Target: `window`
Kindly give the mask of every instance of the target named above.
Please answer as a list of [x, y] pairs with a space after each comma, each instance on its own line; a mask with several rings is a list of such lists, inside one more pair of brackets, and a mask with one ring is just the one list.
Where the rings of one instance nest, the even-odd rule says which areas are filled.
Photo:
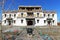
[[21, 17], [23, 17], [23, 13], [21, 13]]
[[54, 14], [52, 14], [52, 17], [54, 17]]
[[39, 23], [39, 20], [37, 20], [37, 23]]
[[54, 24], [54, 19], [53, 22]]
[[11, 17], [11, 14], [9, 14], [9, 17]]
[[45, 13], [44, 16], [45, 18]]
[[23, 20], [21, 20], [21, 23], [23, 23]]
[[4, 20], [4, 23], [6, 23], [6, 20]]
[[37, 17], [39, 17], [39, 13], [37, 13]]
[[6, 18], [6, 13], [5, 16]]
[[16, 17], [16, 14], [14, 14], [14, 17]]
[[44, 20], [44, 23], [46, 23], [46, 20]]
[[17, 20], [14, 20], [14, 24], [16, 21]]
[[48, 14], [48, 18], [50, 15], [51, 14]]

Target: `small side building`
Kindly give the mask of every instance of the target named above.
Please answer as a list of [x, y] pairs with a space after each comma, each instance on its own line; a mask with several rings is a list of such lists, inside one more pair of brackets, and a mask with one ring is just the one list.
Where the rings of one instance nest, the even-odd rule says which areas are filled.
[[57, 25], [60, 26], [60, 22], [58, 22]]

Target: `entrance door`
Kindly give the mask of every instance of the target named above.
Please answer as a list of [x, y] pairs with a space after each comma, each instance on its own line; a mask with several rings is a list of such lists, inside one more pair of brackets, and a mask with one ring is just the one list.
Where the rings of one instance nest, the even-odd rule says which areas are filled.
[[52, 21], [48, 21], [49, 26], [51, 22]]
[[7, 21], [9, 22], [9, 25], [11, 25], [11, 21]]
[[27, 25], [33, 25], [33, 21], [27, 21]]

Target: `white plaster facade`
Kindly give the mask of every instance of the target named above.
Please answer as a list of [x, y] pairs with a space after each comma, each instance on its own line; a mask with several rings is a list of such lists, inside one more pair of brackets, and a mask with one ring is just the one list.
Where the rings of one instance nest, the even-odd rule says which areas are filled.
[[[56, 12], [51, 12], [51, 11], [48, 12], [47, 10], [45, 13], [44, 11], [39, 11], [40, 9], [38, 11], [34, 11], [34, 12], [32, 11], [33, 14], [32, 14], [32, 16], [30, 15], [29, 17], [27, 13], [27, 11], [17, 11], [17, 12], [5, 12], [2, 14], [2, 25], [9, 25], [9, 22], [8, 22], [7, 18], [12, 18], [13, 20], [11, 21], [11, 25], [13, 25], [13, 26], [29, 26], [27, 25], [27, 20], [33, 20], [34, 23], [32, 25], [34, 25], [34, 26], [45, 26], [45, 25], [48, 25], [48, 22], [49, 20], [47, 20], [48, 18], [51, 19], [50, 21], [52, 21], [50, 22], [50, 25], [54, 25], [57, 26], [57, 13]], [[23, 13], [23, 17], [21, 17], [21, 13]], [[37, 16], [37, 13], [39, 13], [39, 16]], [[21, 23], [21, 20], [23, 20], [23, 23]], [[8, 16], [11, 14], [11, 17]], [[41, 8], [37, 6], [37, 8]], [[27, 6], [26, 8], [30, 6]], [[5, 14], [6, 14], [6, 17], [5, 17]], [[15, 14], [15, 17], [14, 17], [14, 14]], [[48, 14], [49, 14], [49, 17], [48, 17]], [[15, 20], [15, 23], [14, 23], [14, 20]], [[44, 20], [45, 20], [45, 23], [44, 23]], [[32, 5], [31, 7], [33, 7]], [[46, 15], [44, 16], [44, 14]], [[37, 22], [37, 20], [39, 21]], [[36, 10], [36, 9], [33, 9]], [[54, 22], [53, 22], [54, 19]], [[29, 12], [30, 13], [30, 11]], [[25, 7], [24, 7], [25, 8]], [[42, 9], [41, 9], [42, 10]], [[54, 15], [53, 14], [54, 14]], [[53, 15], [53, 16], [52, 16]]]

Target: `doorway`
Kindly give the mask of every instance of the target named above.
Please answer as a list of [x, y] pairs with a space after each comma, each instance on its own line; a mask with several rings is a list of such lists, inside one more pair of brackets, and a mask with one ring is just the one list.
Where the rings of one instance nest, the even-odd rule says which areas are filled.
[[33, 25], [33, 21], [29, 20], [28, 22], [27, 20], [27, 25]]
[[11, 21], [7, 21], [9, 22], [9, 25], [11, 25]]
[[48, 25], [52, 25], [52, 22], [50, 22], [54, 19], [50, 18], [47, 18], [47, 21]]
[[51, 21], [48, 21], [49, 26], [51, 23]]
[[31, 26], [35, 24], [35, 20], [33, 19], [26, 19], [27, 23], [27, 26]]
[[12, 25], [13, 19], [11, 18], [7, 18], [8, 22], [8, 25]]

